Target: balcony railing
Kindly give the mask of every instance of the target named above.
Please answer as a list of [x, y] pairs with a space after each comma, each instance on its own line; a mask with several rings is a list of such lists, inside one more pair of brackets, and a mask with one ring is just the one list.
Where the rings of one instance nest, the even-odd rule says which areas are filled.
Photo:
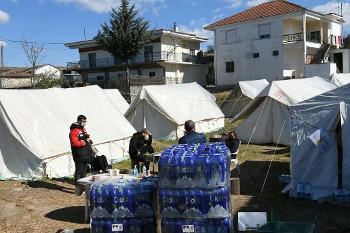
[[[205, 59], [201, 56], [192, 55], [187, 53], [176, 53], [165, 51], [161, 51], [163, 52], [158, 52], [147, 55], [140, 55], [133, 58], [129, 59], [129, 64], [134, 64], [146, 62], [168, 61], [171, 62], [187, 62], [193, 64], [204, 64], [206, 63]], [[81, 69], [86, 68], [105, 67], [124, 64], [125, 62], [120, 59], [115, 59], [112, 57], [108, 57], [110, 58], [97, 59], [93, 61], [86, 60], [74, 62], [68, 62], [67, 65], [68, 68], [79, 68]]]
[[283, 42], [286, 43], [290, 43], [299, 42], [303, 41], [303, 34], [301, 33], [297, 33], [293, 34], [289, 34], [283, 35]]

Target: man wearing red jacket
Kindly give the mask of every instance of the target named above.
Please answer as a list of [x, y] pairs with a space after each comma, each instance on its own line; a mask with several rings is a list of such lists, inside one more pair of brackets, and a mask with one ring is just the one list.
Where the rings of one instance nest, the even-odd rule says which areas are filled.
[[86, 132], [85, 126], [87, 122], [87, 118], [83, 115], [79, 115], [77, 118], [77, 122], [74, 122], [70, 127], [70, 131], [69, 135], [72, 153], [75, 164], [75, 173], [74, 177], [76, 182], [77, 180], [86, 176], [87, 166], [91, 161], [93, 155], [93, 151], [91, 146], [92, 142], [90, 139], [90, 135]]

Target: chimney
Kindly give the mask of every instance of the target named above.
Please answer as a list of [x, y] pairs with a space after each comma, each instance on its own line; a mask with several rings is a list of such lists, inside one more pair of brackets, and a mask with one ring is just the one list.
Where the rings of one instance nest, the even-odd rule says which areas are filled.
[[174, 22], [173, 31], [176, 32], [178, 31], [178, 26], [177, 28], [176, 22]]
[[4, 47], [2, 44], [1, 46], [1, 67], [4, 67], [4, 52], [3, 49], [4, 51]]

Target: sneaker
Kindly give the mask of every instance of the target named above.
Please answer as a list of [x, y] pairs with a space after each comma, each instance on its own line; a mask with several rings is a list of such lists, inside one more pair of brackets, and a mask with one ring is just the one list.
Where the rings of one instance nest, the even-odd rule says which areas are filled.
[[75, 187], [75, 195], [79, 196], [83, 194], [85, 190], [83, 185], [77, 184]]

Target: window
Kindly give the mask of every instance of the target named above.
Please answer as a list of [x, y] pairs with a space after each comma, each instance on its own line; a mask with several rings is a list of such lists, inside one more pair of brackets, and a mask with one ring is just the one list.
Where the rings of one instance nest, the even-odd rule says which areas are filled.
[[155, 72], [149, 72], [149, 77], [155, 77]]
[[226, 62], [226, 73], [234, 72], [234, 61], [230, 61], [232, 62]]
[[273, 56], [278, 56], [279, 55], [279, 51], [277, 50], [275, 50], [272, 52]]
[[260, 54], [259, 56], [259, 53], [253, 53], [253, 58], [259, 58]]
[[89, 63], [89, 67], [96, 67], [96, 53], [89, 53], [88, 55]]
[[320, 40], [320, 31], [312, 31], [314, 32], [310, 32], [310, 41], [313, 42], [318, 42], [319, 44]]
[[271, 28], [270, 24], [265, 24], [263, 25], [259, 25], [259, 38], [261, 39], [270, 38]]
[[147, 45], [149, 46], [145, 46], [144, 49], [144, 57], [145, 61], [152, 61], [153, 59], [153, 46], [151, 45]]
[[190, 49], [190, 55], [195, 55], [195, 49]]
[[226, 31], [226, 43], [229, 44], [236, 43], [237, 41], [237, 34], [236, 30], [229, 30], [231, 31]]
[[96, 79], [96, 81], [104, 81], [104, 76], [97, 76]]

